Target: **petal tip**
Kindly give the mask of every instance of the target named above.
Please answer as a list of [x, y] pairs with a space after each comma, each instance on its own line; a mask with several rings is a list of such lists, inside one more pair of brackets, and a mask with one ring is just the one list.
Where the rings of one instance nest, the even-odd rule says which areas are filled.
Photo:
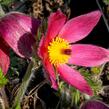
[[53, 85], [50, 87], [56, 90], [58, 90], [58, 86], [56, 85], [51, 84]]
[[86, 92], [89, 96], [93, 96], [93, 92], [91, 88], [89, 86], [86, 91]]

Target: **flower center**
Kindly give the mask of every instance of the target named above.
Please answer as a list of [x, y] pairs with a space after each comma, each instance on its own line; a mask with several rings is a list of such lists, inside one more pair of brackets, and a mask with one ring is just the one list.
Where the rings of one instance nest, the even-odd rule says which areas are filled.
[[58, 37], [55, 38], [49, 43], [48, 50], [49, 59], [51, 63], [51, 64], [55, 65], [67, 63], [69, 58], [71, 54], [71, 50], [70, 45], [67, 41], [62, 38]]

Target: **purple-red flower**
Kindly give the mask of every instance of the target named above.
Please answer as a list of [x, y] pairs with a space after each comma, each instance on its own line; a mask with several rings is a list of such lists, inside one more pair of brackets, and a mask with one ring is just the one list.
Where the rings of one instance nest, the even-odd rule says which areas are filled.
[[[52, 87], [56, 89], [58, 88], [58, 85], [56, 81], [56, 74], [60, 75], [60, 79], [61, 78], [71, 85], [75, 87], [81, 91], [90, 95], [92, 95], [92, 90], [84, 79], [82, 75], [77, 71], [69, 66], [71, 64], [88, 67], [97, 66], [109, 61], [109, 51], [101, 47], [96, 46], [87, 44], [73, 44], [76, 42], [86, 37], [92, 30], [95, 27], [99, 20], [101, 15], [100, 11], [94, 11], [84, 15], [79, 16], [70, 20], [66, 22], [66, 17], [61, 11], [57, 11], [57, 12], [51, 14], [48, 20], [48, 28], [45, 37], [43, 35], [39, 45], [38, 53], [49, 76], [52, 83]], [[55, 71], [56, 69], [56, 73]]]
[[35, 42], [35, 38], [32, 36], [36, 34], [38, 27], [40, 23], [40, 21], [36, 19], [30, 17], [24, 14], [17, 12], [12, 12], [8, 14], [0, 19], [0, 67], [3, 71], [4, 74], [6, 74], [10, 63], [9, 53], [9, 49], [12, 48], [15, 52], [17, 54], [21, 57], [26, 58], [30, 58], [32, 55], [32, 46]]
[[109, 109], [109, 106], [102, 102], [98, 100], [90, 100], [81, 105], [80, 109]]

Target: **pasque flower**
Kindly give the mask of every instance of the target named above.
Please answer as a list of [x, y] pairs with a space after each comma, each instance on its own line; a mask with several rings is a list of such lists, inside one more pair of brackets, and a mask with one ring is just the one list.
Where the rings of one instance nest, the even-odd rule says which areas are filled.
[[9, 49], [12, 48], [16, 54], [17, 54], [21, 57], [26, 58], [30, 58], [32, 55], [32, 46], [35, 42], [35, 39], [33, 35], [35, 35], [37, 31], [37, 29], [40, 23], [40, 21], [36, 19], [30, 17], [26, 15], [19, 12], [12, 12], [10, 13], [5, 15], [4, 17], [0, 18], [0, 67], [3, 71], [4, 74], [6, 74], [10, 63], [9, 53]]
[[87, 101], [81, 105], [80, 109], [109, 109], [109, 106], [102, 102], [98, 100], [91, 100]]
[[[74, 43], [86, 37], [92, 30], [95, 27], [99, 20], [101, 15], [100, 11], [94, 11], [87, 14], [82, 15], [74, 18], [66, 22], [66, 17], [61, 11], [57, 11], [57, 12], [51, 14], [48, 20], [48, 28], [45, 36], [43, 35], [39, 45], [38, 53], [40, 58], [42, 59], [43, 64], [52, 83], [52, 87], [56, 89], [58, 88], [58, 85], [56, 81], [56, 75], [58, 72], [59, 77], [71, 85], [75, 87], [81, 91], [90, 95], [92, 95], [92, 91], [91, 89], [81, 74], [76, 70], [70, 67], [69, 65], [72, 64], [76, 65], [89, 67], [96, 66], [100, 65], [108, 61], [109, 61], [109, 51], [101, 47], [96, 46], [88, 44], [76, 44]], [[55, 68], [56, 72], [54, 70]]]

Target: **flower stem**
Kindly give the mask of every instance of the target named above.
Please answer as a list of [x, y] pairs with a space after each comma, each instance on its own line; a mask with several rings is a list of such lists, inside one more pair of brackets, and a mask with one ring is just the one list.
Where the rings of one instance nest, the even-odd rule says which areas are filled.
[[[102, 17], [106, 26], [108, 33], [109, 31], [109, 26], [106, 18], [104, 13], [103, 12], [102, 8], [99, 2], [99, 0], [96, 0], [96, 2], [98, 6], [98, 7], [102, 13]], [[100, 75], [102, 73], [105, 67], [106, 63], [104, 63], [101, 68]], [[108, 48], [109, 50], [109, 47]]]
[[103, 19], [109, 33], [109, 26], [106, 18], [104, 14], [101, 6], [99, 2], [99, 0], [96, 0], [96, 2], [99, 8], [102, 13], [102, 15]]
[[5, 90], [5, 87], [1, 87], [0, 90], [0, 109], [1, 109], [2, 106], [2, 109], [9, 109], [9, 104]]
[[0, 17], [4, 16], [5, 14], [5, 13], [0, 3]]
[[28, 66], [26, 73], [22, 81], [21, 86], [20, 86], [17, 94], [15, 98], [14, 105], [13, 103], [12, 109], [16, 109], [14, 108], [19, 104], [20, 104], [27, 89], [30, 81], [33, 75], [32, 71], [31, 73], [33, 66], [33, 62], [31, 61]]

